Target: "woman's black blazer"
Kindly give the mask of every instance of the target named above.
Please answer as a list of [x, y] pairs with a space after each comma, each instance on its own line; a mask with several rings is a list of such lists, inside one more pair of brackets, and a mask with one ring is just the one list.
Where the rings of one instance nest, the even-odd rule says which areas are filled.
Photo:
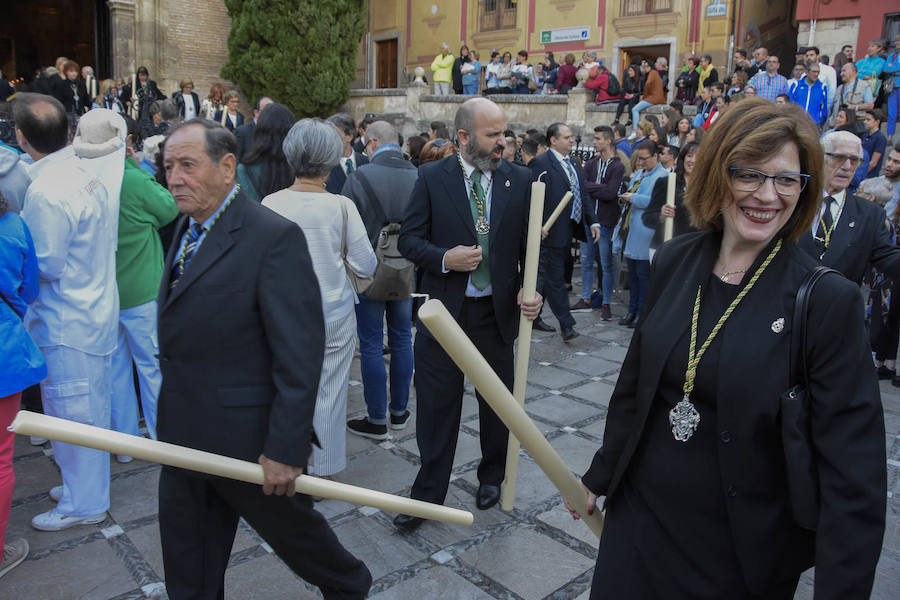
[[[785, 582], [810, 566], [816, 564], [816, 599], [868, 598], [882, 544], [886, 506], [886, 460], [883, 411], [863, 320], [862, 298], [857, 287], [847, 279], [831, 274], [819, 281], [809, 302], [807, 356], [810, 382], [811, 434], [817, 459], [821, 505], [816, 533], [794, 525], [789, 508], [779, 421], [779, 396], [789, 388], [790, 339], [795, 296], [803, 278], [819, 264], [793, 243], [787, 242], [721, 330], [716, 423], [699, 424], [716, 427], [722, 490], [737, 553], [749, 590], [759, 593], [777, 582]], [[661, 246], [652, 264], [648, 298], [610, 402], [603, 444], [582, 480], [591, 491], [612, 500], [639, 444], [665, 363], [679, 339], [688, 334], [697, 286], [706, 283], [719, 251], [721, 234], [707, 231], [683, 235]], [[772, 325], [783, 318], [783, 329]], [[684, 507], [686, 518], [690, 519], [690, 506]], [[761, 251], [757, 264], [769, 253]]]

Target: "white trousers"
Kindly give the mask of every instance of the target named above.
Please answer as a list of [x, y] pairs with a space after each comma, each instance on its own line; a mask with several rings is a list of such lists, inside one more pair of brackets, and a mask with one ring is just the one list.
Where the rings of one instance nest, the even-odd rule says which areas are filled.
[[[48, 415], [109, 429], [110, 422], [110, 356], [96, 356], [63, 346], [53, 346], [41, 348], [46, 360], [48, 373], [41, 385], [44, 412]], [[77, 517], [96, 515], [108, 511], [110, 475], [109, 453], [59, 442], [51, 441], [55, 460], [61, 471], [63, 483], [63, 495], [58, 505], [59, 513]]]
[[434, 95], [451, 95], [452, 93], [451, 82], [434, 82]]
[[152, 439], [157, 439], [156, 428], [157, 403], [162, 379], [158, 360], [157, 315], [157, 302], [154, 300], [119, 312], [118, 344], [112, 356], [112, 394], [111, 417], [112, 429], [119, 432], [139, 436], [139, 417], [137, 399], [133, 378], [132, 361], [137, 369], [142, 406], [148, 433]]
[[326, 335], [325, 354], [319, 384], [313, 423], [314, 428], [323, 448], [313, 446], [312, 461], [313, 467], [310, 471], [321, 476], [332, 475], [346, 469], [346, 416], [349, 373], [357, 339], [355, 314], [352, 310], [347, 317], [326, 323]]

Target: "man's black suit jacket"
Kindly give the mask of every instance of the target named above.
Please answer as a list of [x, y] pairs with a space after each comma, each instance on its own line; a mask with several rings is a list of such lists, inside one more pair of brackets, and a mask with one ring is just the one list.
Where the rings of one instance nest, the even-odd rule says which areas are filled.
[[[757, 593], [794, 578], [816, 561], [816, 599], [868, 598], [884, 532], [887, 490], [883, 411], [863, 319], [862, 300], [857, 287], [839, 276], [825, 276], [815, 287], [809, 303], [808, 349], [810, 433], [817, 460], [821, 505], [817, 534], [794, 525], [788, 503], [784, 451], [780, 436], [780, 395], [790, 388], [790, 346], [794, 303], [801, 281], [818, 263], [787, 241], [721, 330], [716, 422], [700, 422], [700, 427], [713, 427], [721, 442], [717, 448], [720, 479], [736, 553], [749, 589]], [[706, 285], [721, 246], [720, 233], [700, 232], [677, 237], [659, 248], [652, 264], [649, 294], [610, 402], [603, 442], [582, 480], [589, 489], [612, 502], [622, 499], [619, 488], [642, 442], [642, 436], [665, 365], [680, 339], [690, 334], [691, 315], [699, 284]], [[764, 249], [749, 270], [752, 274], [772, 248]], [[721, 533], [698, 530], [697, 540]], [[690, 507], [685, 507], [685, 519], [691, 519]], [[772, 326], [784, 319], [782, 328]]]
[[[581, 220], [575, 221], [570, 218], [573, 200], [569, 204], [551, 228], [549, 234], [543, 243], [549, 247], [568, 247], [573, 237], [581, 241], [586, 241], [585, 225], [589, 226], [598, 222], [594, 209], [594, 204], [587, 192], [584, 175], [581, 168], [576, 161], [571, 162], [578, 178], [581, 195], [583, 212]], [[541, 180], [546, 183], [543, 219], [544, 223], [557, 206], [565, 193], [571, 190], [569, 176], [550, 150], [549, 150], [531, 160], [528, 166], [531, 170], [532, 180], [536, 181], [544, 171], [548, 173]]]
[[[326, 192], [340, 195], [347, 178], [340, 163], [332, 168], [326, 183]], [[368, 157], [358, 152], [354, 151], [356, 169], [362, 166], [369, 163]], [[342, 156], [341, 164], [347, 159]]]
[[826, 252], [820, 259], [816, 244], [811, 233], [805, 233], [798, 243], [811, 256], [820, 261], [824, 265], [838, 270], [853, 282], [860, 284], [867, 267], [870, 264], [896, 281], [900, 281], [900, 248], [893, 244], [886, 223], [886, 216], [883, 208], [876, 204], [848, 193], [845, 198], [844, 208], [836, 225]]
[[238, 161], [241, 161], [251, 148], [255, 130], [256, 120], [252, 120], [237, 128], [234, 132], [237, 140], [237, 155]]
[[[466, 185], [457, 157], [452, 156], [421, 166], [405, 215], [399, 239], [399, 251], [420, 268], [420, 292], [442, 301], [453, 316], [458, 320], [470, 273], [452, 271], [444, 274], [442, 267], [444, 253], [458, 245], [474, 246], [477, 241]], [[519, 315], [516, 300], [521, 282], [519, 264], [524, 265], [524, 258], [530, 195], [530, 175], [527, 169], [502, 160], [493, 175], [490, 212], [489, 259], [493, 305], [499, 330], [504, 342], [510, 345], [518, 334]]]
[[188, 222], [187, 216], [179, 220], [166, 260], [159, 298], [158, 321], [160, 363], [163, 378], [158, 407], [158, 439], [255, 463], [261, 453], [281, 463], [305, 467], [310, 449], [313, 414], [324, 351], [325, 333], [320, 293], [304, 235], [299, 227], [240, 193], [209, 231], [174, 290], [168, 290], [171, 270]]

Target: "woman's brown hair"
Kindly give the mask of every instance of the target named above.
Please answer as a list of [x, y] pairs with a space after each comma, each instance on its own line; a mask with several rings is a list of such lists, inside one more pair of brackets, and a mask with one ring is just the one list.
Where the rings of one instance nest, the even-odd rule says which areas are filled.
[[419, 162], [420, 166], [430, 162], [442, 159], [456, 153], [458, 148], [451, 142], [441, 138], [430, 141], [423, 147], [419, 155]]
[[209, 100], [214, 100], [217, 94], [220, 102], [225, 94], [225, 90], [224, 86], [220, 83], [215, 83], [211, 86], [209, 94], [207, 98]]
[[776, 105], [762, 98], [748, 98], [731, 107], [709, 130], [701, 144], [694, 168], [695, 177], [685, 196], [685, 204], [689, 209], [692, 224], [697, 228], [721, 230], [723, 226], [722, 210], [732, 199], [729, 168], [767, 160], [787, 143], [794, 143], [798, 151], [801, 172], [810, 175], [808, 183], [799, 196], [793, 213], [782, 229], [781, 234], [792, 241], [808, 231], [821, 203], [824, 163], [816, 127], [805, 111], [796, 104]]

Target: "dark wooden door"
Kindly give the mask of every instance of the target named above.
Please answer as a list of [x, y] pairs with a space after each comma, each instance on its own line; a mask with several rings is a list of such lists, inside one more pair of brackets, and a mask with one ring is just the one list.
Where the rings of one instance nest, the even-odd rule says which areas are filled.
[[398, 69], [398, 40], [396, 38], [376, 42], [376, 88], [394, 88], [398, 87], [398, 81], [397, 77]]

